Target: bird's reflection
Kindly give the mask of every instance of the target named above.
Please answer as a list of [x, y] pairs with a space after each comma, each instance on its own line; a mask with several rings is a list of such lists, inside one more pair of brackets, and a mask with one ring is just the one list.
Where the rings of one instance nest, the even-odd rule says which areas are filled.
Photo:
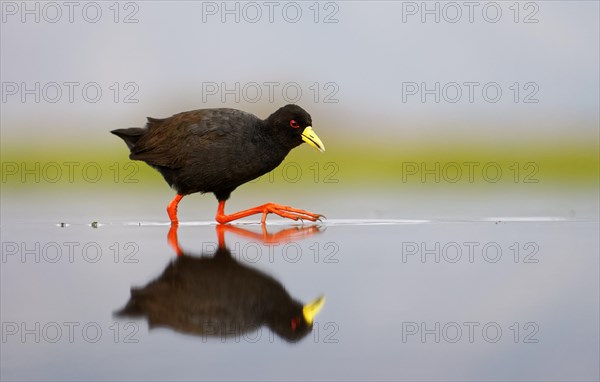
[[233, 258], [225, 243], [225, 231], [267, 243], [289, 241], [307, 237], [320, 231], [318, 226], [285, 229], [273, 234], [268, 233], [263, 225], [261, 234], [230, 225], [217, 225], [218, 248], [215, 254], [196, 256], [181, 249], [177, 236], [177, 227], [171, 227], [168, 236], [168, 242], [176, 250], [177, 258], [169, 264], [159, 277], [142, 288], [132, 288], [130, 298], [125, 307], [114, 314], [120, 317], [147, 318], [150, 327], [169, 327], [179, 332], [195, 335], [227, 338], [259, 330], [264, 325], [280, 337], [290, 342], [296, 342], [310, 333], [314, 317], [324, 304], [324, 297], [318, 298], [312, 302], [304, 305], [292, 298], [281, 283], [272, 277]]

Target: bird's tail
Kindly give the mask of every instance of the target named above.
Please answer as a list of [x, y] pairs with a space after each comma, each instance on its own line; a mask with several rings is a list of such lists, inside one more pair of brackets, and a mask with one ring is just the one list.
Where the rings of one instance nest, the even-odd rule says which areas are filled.
[[141, 128], [128, 128], [124, 129], [120, 129], [112, 130], [111, 132], [119, 137], [124, 140], [130, 150], [134, 147], [137, 142], [147, 131], [147, 129]]
[[125, 307], [113, 313], [115, 317], [124, 318], [133, 318], [140, 317], [144, 315], [144, 311], [138, 303], [137, 299], [133, 296], [128, 302]]

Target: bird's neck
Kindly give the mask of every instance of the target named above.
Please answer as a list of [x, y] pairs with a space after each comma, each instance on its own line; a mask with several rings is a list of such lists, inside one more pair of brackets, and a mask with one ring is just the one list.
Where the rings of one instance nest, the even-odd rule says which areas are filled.
[[269, 147], [270, 156], [279, 159], [279, 164], [295, 146], [290, 146], [290, 142], [286, 141], [285, 137], [276, 132], [277, 127], [268, 123], [268, 119], [263, 125], [257, 128], [256, 138], [262, 142], [260, 143]]

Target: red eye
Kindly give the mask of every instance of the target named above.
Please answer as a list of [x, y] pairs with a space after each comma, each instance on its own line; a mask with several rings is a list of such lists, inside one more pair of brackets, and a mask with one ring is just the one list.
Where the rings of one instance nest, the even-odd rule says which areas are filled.
[[295, 120], [291, 120], [290, 122], [290, 126], [293, 128], [299, 128], [300, 126]]
[[292, 331], [295, 331], [299, 324], [299, 319], [297, 318], [293, 318], [291, 321], [291, 327]]

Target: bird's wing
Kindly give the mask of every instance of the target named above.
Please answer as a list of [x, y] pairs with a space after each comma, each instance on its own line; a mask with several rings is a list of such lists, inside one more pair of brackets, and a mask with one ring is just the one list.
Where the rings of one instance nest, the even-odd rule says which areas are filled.
[[185, 165], [187, 157], [200, 155], [203, 150], [208, 155], [213, 154], [223, 144], [230, 142], [235, 144], [235, 137], [243, 135], [251, 125], [261, 120], [251, 114], [231, 109], [203, 109], [176, 114], [170, 118], [162, 119], [148, 118], [147, 128], [148, 132], [132, 147], [130, 159], [141, 160], [153, 165], [174, 168], [179, 168]]

